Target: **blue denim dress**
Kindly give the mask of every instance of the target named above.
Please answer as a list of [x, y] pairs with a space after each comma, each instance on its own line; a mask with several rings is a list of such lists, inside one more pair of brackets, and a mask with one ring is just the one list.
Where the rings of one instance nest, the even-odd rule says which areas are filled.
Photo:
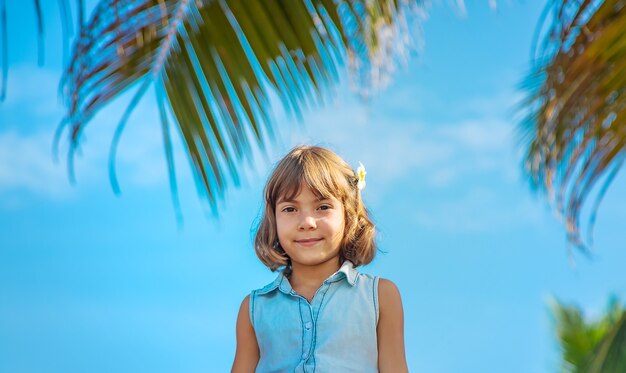
[[379, 312], [378, 301], [378, 277], [362, 274], [355, 270], [351, 262], [346, 261], [338, 271], [325, 280], [310, 302], [293, 290], [287, 278], [281, 272], [275, 281], [261, 289], [252, 291], [250, 298], [250, 316], [260, 351], [260, 359], [256, 369], [258, 373], [281, 372], [357, 372], [361, 373], [378, 372], [377, 334], [376, 330]]

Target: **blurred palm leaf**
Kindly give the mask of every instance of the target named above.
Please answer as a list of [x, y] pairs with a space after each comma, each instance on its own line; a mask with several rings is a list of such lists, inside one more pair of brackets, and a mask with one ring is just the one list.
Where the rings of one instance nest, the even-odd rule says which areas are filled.
[[626, 372], [626, 312], [622, 312], [621, 318], [609, 331], [603, 341], [598, 345], [585, 371], [592, 373], [603, 373]]
[[616, 300], [612, 300], [606, 314], [596, 321], [586, 322], [580, 309], [573, 306], [566, 306], [553, 301], [553, 314], [555, 318], [557, 335], [563, 355], [562, 371], [569, 373], [614, 373], [626, 371], [626, 311]]
[[338, 79], [337, 70], [347, 57], [365, 89], [382, 79], [370, 80], [389, 67], [390, 58], [399, 48], [397, 35], [404, 24], [406, 11], [418, 1], [368, 0], [337, 1], [333, 0], [203, 0], [101, 0], [75, 43], [71, 62], [61, 83], [66, 97], [67, 115], [60, 130], [68, 129], [71, 145], [68, 157], [71, 176], [74, 153], [86, 124], [98, 111], [134, 84], [140, 85], [127, 110], [122, 117], [112, 145], [110, 174], [114, 190], [119, 190], [114, 168], [114, 158], [117, 142], [130, 114], [151, 83], [155, 82], [172, 188], [176, 189], [167, 111], [168, 107], [186, 146], [199, 191], [209, 202], [214, 211], [228, 181], [239, 182], [238, 162], [251, 155], [251, 145], [255, 143], [262, 149], [272, 136], [268, 96], [271, 91], [276, 92], [286, 107], [298, 117], [302, 106], [321, 100], [326, 86]]
[[[6, 91], [8, 78], [9, 58], [9, 42], [7, 24], [7, 13], [6, 0], [0, 0], [0, 67], [1, 71], [0, 88], [0, 102], [6, 98]], [[70, 9], [69, 0], [59, 0], [58, 4], [61, 17], [61, 25], [63, 32], [63, 46], [64, 58], [67, 54], [67, 44], [71, 34], [73, 33], [72, 28], [72, 17]], [[38, 59], [39, 66], [44, 64], [44, 22], [40, 0], [33, 0], [33, 9], [35, 14], [37, 27]], [[82, 16], [83, 14], [84, 4], [83, 0], [77, 0], [77, 21], [79, 30], [83, 20]]]
[[626, 22], [626, 0], [587, 1], [568, 0], [549, 2], [547, 12], [554, 15], [538, 60], [538, 66], [525, 83], [531, 92], [524, 105], [531, 112], [524, 120], [525, 140], [529, 143], [525, 166], [530, 175], [534, 187], [545, 190], [555, 202], [558, 212], [565, 216], [568, 240], [584, 250], [587, 246], [580, 235], [580, 217], [583, 204], [595, 185], [601, 185], [591, 212], [588, 243], [592, 242], [591, 234], [598, 206], [608, 186], [623, 163], [626, 140]]

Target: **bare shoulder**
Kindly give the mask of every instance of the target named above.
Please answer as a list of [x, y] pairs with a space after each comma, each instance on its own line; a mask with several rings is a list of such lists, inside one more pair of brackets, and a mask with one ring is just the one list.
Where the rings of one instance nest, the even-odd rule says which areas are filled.
[[239, 337], [240, 332], [243, 332], [247, 334], [252, 334], [252, 336], [255, 336], [254, 331], [250, 317], [250, 295], [247, 295], [241, 303], [238, 314], [237, 321], [237, 333]]
[[235, 356], [231, 372], [238, 373], [254, 372], [259, 359], [259, 351], [255, 333], [250, 318], [249, 308], [250, 296], [248, 295], [243, 300], [240, 306], [237, 319], [236, 328], [236, 337], [237, 343]]
[[378, 349], [378, 365], [380, 373], [399, 372], [408, 372], [407, 368], [404, 344], [404, 317], [401, 297], [398, 288], [392, 281], [381, 278], [379, 281], [378, 291], [379, 303], [379, 321], [377, 327]]
[[243, 312], [248, 312], [249, 308], [250, 296], [249, 293], [243, 300], [240, 306], [239, 313], [240, 314]]
[[398, 288], [395, 283], [389, 280], [384, 278], [379, 278], [378, 293], [379, 303], [381, 307], [389, 305], [401, 305], [401, 296]]

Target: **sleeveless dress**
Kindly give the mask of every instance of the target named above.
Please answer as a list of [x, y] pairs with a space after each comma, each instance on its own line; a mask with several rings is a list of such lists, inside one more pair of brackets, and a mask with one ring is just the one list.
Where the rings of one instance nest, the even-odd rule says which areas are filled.
[[357, 372], [361, 373], [378, 372], [377, 334], [376, 330], [379, 312], [378, 299], [378, 277], [360, 273], [355, 269], [350, 261], [345, 261], [339, 270], [323, 282], [310, 303], [303, 297], [293, 290], [287, 277], [281, 272], [275, 280], [263, 288], [251, 292], [250, 299], [250, 319], [254, 329], [260, 352], [260, 359], [256, 369], [257, 373], [284, 372], [315, 372], [319, 373], [334, 372]]

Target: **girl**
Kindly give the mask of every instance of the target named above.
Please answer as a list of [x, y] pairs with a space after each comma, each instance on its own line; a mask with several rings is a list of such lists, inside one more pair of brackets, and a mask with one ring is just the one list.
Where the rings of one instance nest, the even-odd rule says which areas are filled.
[[365, 171], [360, 166], [358, 175], [335, 153], [321, 147], [301, 146], [293, 149], [277, 164], [266, 185], [264, 213], [256, 234], [255, 251], [260, 260], [273, 271], [281, 269], [275, 281], [247, 296], [241, 304], [236, 326], [237, 346], [232, 372], [407, 372], [404, 348], [403, 313], [400, 295], [397, 288], [391, 281], [360, 273], [354, 268], [372, 262], [376, 249], [374, 234], [375, 228], [362, 201], [360, 190], [365, 184]]

